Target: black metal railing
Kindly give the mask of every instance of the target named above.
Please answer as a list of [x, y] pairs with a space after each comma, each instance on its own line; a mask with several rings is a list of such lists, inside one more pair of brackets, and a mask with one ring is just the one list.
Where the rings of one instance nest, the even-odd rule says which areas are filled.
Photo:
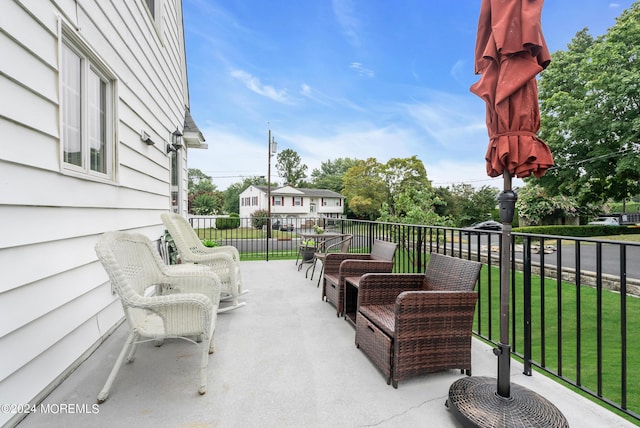
[[[640, 243], [557, 236], [513, 233], [510, 251], [510, 316], [511, 354], [523, 361], [525, 374], [530, 375], [533, 367], [543, 371], [601, 403], [640, 422], [640, 371], [628, 369], [636, 367], [640, 357]], [[375, 222], [346, 219], [294, 219], [294, 231], [271, 230], [272, 236], [268, 240], [266, 228], [255, 230], [248, 219], [240, 219], [241, 228], [218, 230], [211, 219], [190, 219], [202, 238], [237, 247], [244, 260], [266, 260], [297, 257], [301, 240], [299, 233], [311, 229], [315, 223], [326, 229], [354, 235], [349, 252], [369, 252], [375, 238], [398, 243], [395, 272], [424, 272], [430, 253], [438, 253], [481, 261], [484, 265], [476, 290], [479, 294], [474, 330], [478, 337], [495, 345], [499, 342], [501, 251], [501, 232]]]

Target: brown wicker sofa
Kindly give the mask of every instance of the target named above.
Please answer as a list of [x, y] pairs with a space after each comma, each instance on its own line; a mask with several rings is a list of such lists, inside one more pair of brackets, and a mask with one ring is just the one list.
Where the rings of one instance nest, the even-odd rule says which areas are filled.
[[373, 272], [391, 273], [393, 269], [394, 261], [397, 244], [391, 242], [375, 239], [370, 253], [328, 253], [324, 265], [324, 274], [322, 280], [322, 299], [332, 303], [336, 308], [336, 313], [338, 317], [344, 313], [344, 300], [345, 278], [351, 276], [360, 276], [366, 273]]
[[471, 374], [471, 343], [472, 325], [478, 293], [473, 290], [479, 276], [481, 263], [432, 253], [425, 274], [366, 274], [360, 279], [355, 343], [383, 373], [388, 385], [391, 381], [396, 389], [400, 380], [420, 374], [455, 368]]

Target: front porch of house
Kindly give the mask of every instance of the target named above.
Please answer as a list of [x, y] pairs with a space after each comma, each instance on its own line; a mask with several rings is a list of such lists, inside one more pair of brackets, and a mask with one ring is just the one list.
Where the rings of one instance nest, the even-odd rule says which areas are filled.
[[[250, 292], [243, 297], [248, 305], [235, 311], [218, 315], [215, 337], [216, 352], [210, 356], [208, 393], [198, 396], [199, 347], [182, 340], [167, 340], [159, 349], [151, 342], [141, 344], [134, 363], [124, 365], [116, 378], [107, 401], [99, 406], [93, 406], [126, 337], [126, 325], [121, 325], [88, 359], [45, 399], [38, 412], [29, 415], [18, 424], [20, 428], [47, 426], [83, 427], [87, 426], [246, 427], [456, 427], [460, 425], [444, 404], [451, 384], [463, 376], [457, 369], [414, 378], [400, 383], [397, 390], [386, 384], [384, 377], [354, 344], [354, 328], [342, 318], [337, 318], [334, 307], [322, 301], [317, 282], [305, 279], [304, 270], [298, 272], [293, 261], [242, 261], [243, 280]], [[539, 373], [525, 377], [521, 363], [512, 360], [511, 381], [535, 391], [555, 404], [573, 427], [630, 427], [634, 425]], [[474, 338], [472, 355], [473, 375], [496, 377], [497, 360], [490, 347]]]

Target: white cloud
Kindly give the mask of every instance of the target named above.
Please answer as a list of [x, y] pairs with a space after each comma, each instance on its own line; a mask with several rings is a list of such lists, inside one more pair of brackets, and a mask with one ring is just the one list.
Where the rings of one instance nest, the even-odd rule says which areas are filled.
[[281, 103], [288, 104], [293, 104], [293, 101], [288, 97], [286, 89], [278, 90], [272, 86], [268, 85], [263, 85], [258, 78], [243, 70], [236, 69], [236, 70], [231, 71], [230, 75], [244, 84], [247, 88], [256, 93]]
[[374, 71], [364, 67], [361, 63], [355, 62], [354, 62], [350, 64], [349, 68], [353, 69], [354, 70], [361, 76], [373, 78], [375, 75]]
[[407, 114], [415, 120], [417, 125], [425, 130], [440, 146], [450, 148], [462, 147], [482, 141], [487, 141], [487, 134], [485, 120], [484, 107], [481, 102], [471, 102], [471, 96], [465, 97], [435, 92], [430, 95], [428, 100], [406, 105]]
[[338, 22], [341, 27], [343, 32], [350, 44], [356, 47], [360, 45], [359, 35], [361, 24], [357, 17], [356, 19], [352, 0], [333, 0], [332, 4], [334, 13]]
[[321, 92], [316, 90], [307, 84], [301, 84], [300, 93], [303, 96], [318, 103], [328, 106], [332, 105], [332, 100], [327, 96]]
[[467, 76], [469, 72], [466, 68], [468, 63], [469, 62], [465, 60], [459, 59], [452, 67], [450, 72], [451, 76], [459, 82], [465, 82]]

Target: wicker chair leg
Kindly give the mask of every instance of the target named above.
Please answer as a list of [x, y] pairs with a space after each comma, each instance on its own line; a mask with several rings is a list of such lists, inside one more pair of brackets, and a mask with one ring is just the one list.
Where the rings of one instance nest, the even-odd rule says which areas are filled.
[[319, 273], [319, 275], [317, 287], [321, 286], [320, 285], [320, 282], [323, 277], [324, 269], [324, 264], [323, 264]]
[[317, 261], [317, 259], [315, 259], [313, 263], [312, 273], [311, 274], [311, 278], [310, 278], [312, 281], [315, 273], [315, 271]]
[[311, 278], [309, 279], [313, 279], [313, 277], [315, 270], [315, 264], [317, 261], [318, 260], [314, 257], [313, 261], [306, 270], [305, 273], [305, 278], [308, 278], [309, 270], [312, 270]]
[[219, 308], [217, 311], [218, 314], [228, 312], [237, 309], [246, 305], [246, 302], [240, 302], [230, 306], [222, 307], [224, 308]]
[[130, 348], [135, 348], [135, 340], [137, 336], [136, 332], [131, 331], [109, 375], [105, 384], [99, 394], [98, 393], [97, 401], [99, 404], [103, 403], [107, 399], [109, 395], [110, 389], [121, 366], [127, 354], [131, 355]]
[[[134, 361], [135, 357], [135, 353], [137, 349], [137, 344], [138, 334], [136, 333], [129, 348], [128, 355], [127, 353], [126, 359], [127, 363], [131, 363]], [[163, 338], [157, 340], [163, 342]]]
[[198, 391], [200, 395], [204, 395], [207, 390], [207, 371], [209, 355], [209, 347], [202, 346], [203, 349], [201, 366], [200, 373], [200, 387]]

